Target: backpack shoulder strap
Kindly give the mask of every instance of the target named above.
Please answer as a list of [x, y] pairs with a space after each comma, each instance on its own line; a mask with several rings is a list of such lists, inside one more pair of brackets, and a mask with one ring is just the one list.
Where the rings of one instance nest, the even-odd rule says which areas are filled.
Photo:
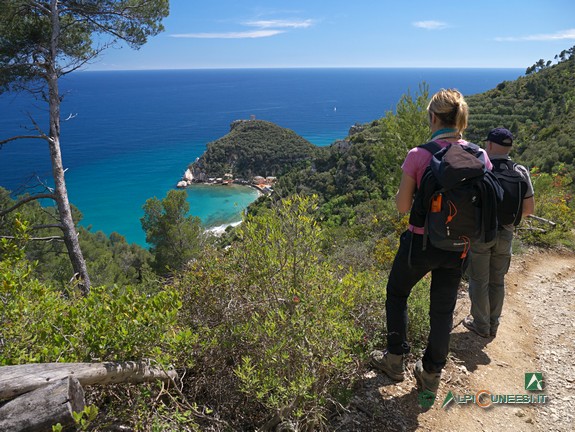
[[420, 148], [422, 148], [426, 150], [432, 154], [432, 155], [436, 153], [441, 150], [442, 150], [443, 147], [435, 141], [431, 141], [424, 144], [417, 146]]

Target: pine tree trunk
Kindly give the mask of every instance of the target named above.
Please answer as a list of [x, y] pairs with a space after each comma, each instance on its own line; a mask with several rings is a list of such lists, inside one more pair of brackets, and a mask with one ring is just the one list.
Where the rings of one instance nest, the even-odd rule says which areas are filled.
[[55, 194], [58, 212], [63, 232], [64, 240], [73, 268], [76, 278], [79, 282], [79, 286], [83, 294], [88, 295], [90, 288], [90, 281], [85, 260], [79, 245], [78, 236], [74, 223], [68, 197], [60, 148], [60, 108], [61, 102], [58, 85], [58, 73], [56, 69], [60, 31], [58, 4], [57, 0], [51, 0], [52, 37], [49, 57], [46, 66], [46, 76], [49, 93], [49, 121], [50, 125], [49, 136], [49, 145], [55, 189]]
[[90, 292], [90, 280], [86, 263], [79, 245], [78, 234], [73, 219], [68, 197], [61, 157], [58, 137], [51, 134], [50, 143], [50, 153], [52, 161], [52, 168], [55, 185], [55, 197], [59, 216], [65, 243], [68, 253], [76, 278], [79, 282], [79, 288], [85, 296]]

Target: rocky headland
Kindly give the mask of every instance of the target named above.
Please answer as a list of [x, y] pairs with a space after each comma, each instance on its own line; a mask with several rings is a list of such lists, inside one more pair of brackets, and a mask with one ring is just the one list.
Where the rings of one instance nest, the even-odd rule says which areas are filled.
[[250, 120], [235, 120], [230, 126], [230, 132], [223, 137], [207, 144], [206, 151], [198, 158], [188, 166], [177, 186], [182, 189], [194, 183], [220, 184], [224, 185], [234, 183], [254, 186], [263, 192], [269, 192], [276, 178], [283, 173], [297, 166], [303, 166], [311, 161], [317, 150], [316, 146], [290, 130], [267, 121], [252, 119]]

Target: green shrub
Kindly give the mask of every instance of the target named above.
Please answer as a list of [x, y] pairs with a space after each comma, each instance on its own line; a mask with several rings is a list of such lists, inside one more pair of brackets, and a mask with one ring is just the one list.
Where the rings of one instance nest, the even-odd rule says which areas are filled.
[[[323, 233], [312, 215], [317, 205], [314, 199], [295, 196], [243, 223], [238, 233], [239, 240], [224, 252], [206, 251], [204, 257], [194, 263], [175, 283], [184, 292], [183, 323], [202, 336], [195, 347], [196, 365], [188, 383], [189, 399], [204, 397], [206, 401], [219, 401], [219, 414], [231, 419], [238, 428], [250, 428], [290, 421], [302, 429], [314, 430], [322, 424], [331, 398], [350, 383], [357, 375], [368, 335], [366, 330], [381, 322], [383, 307], [383, 291], [378, 280], [350, 274], [341, 279], [320, 254]], [[206, 379], [211, 385], [201, 384]]]
[[425, 348], [430, 327], [429, 315], [430, 301], [430, 274], [416, 284], [411, 293], [408, 300], [408, 338], [414, 350], [420, 350]]
[[[575, 202], [573, 192], [573, 180], [559, 166], [554, 174], [543, 173], [533, 170], [532, 175], [532, 180], [535, 192], [535, 215], [544, 219], [544, 221], [532, 218], [527, 218], [523, 220], [518, 230], [520, 240], [526, 244], [547, 247], [566, 247], [571, 249], [575, 248]], [[545, 220], [553, 222], [554, 226]]]
[[118, 425], [122, 424], [128, 430], [143, 432], [163, 432], [167, 431], [190, 432], [205, 430], [200, 428], [196, 422], [197, 417], [206, 416], [209, 412], [199, 413], [195, 407], [178, 397], [176, 392], [160, 383], [142, 383], [137, 385], [109, 385], [100, 387], [97, 392], [90, 392], [87, 396], [88, 402], [96, 406], [106, 408], [101, 410], [98, 416], [91, 424], [88, 430], [96, 432], [107, 432], [111, 430], [119, 430]]
[[24, 259], [24, 244], [26, 240], [26, 228], [23, 224], [19, 234], [15, 240], [2, 239], [1, 247], [3, 259], [0, 264], [0, 298], [2, 302], [2, 310], [0, 314], [0, 338], [3, 348], [0, 352], [0, 365], [41, 362], [134, 360], [148, 358], [166, 362], [171, 361], [171, 343], [178, 344], [176, 320], [178, 310], [181, 305], [176, 291], [168, 288], [152, 293], [144, 293], [133, 287], [94, 287], [88, 296], [83, 297], [72, 291], [65, 293], [32, 277], [34, 264]]

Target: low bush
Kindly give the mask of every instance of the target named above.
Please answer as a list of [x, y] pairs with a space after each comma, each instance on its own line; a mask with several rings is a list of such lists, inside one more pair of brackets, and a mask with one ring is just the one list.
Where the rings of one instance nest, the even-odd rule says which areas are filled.
[[[238, 242], [224, 252], [213, 251], [192, 265], [176, 284], [184, 291], [183, 321], [196, 333], [202, 334], [202, 340], [197, 347], [197, 366], [190, 379], [188, 391], [196, 398], [209, 391], [206, 401], [220, 401], [219, 410], [230, 416], [238, 427], [247, 423], [253, 428], [288, 421], [298, 424], [301, 429], [313, 430], [323, 423], [326, 410], [339, 388], [348, 386], [358, 369], [365, 342], [365, 333], [361, 325], [365, 312], [359, 305], [368, 304], [382, 295], [381, 290], [357, 277], [338, 278], [319, 253], [323, 233], [311, 215], [316, 204], [313, 199], [293, 197], [241, 225]], [[198, 386], [198, 376], [219, 384]], [[238, 410], [238, 405], [254, 409]]]
[[575, 211], [574, 186], [572, 178], [558, 166], [554, 174], [542, 173], [535, 169], [532, 172], [532, 181], [535, 192], [535, 215], [539, 218], [527, 218], [523, 220], [518, 230], [520, 241], [525, 244], [546, 247], [566, 247], [570, 249], [575, 249]]
[[0, 297], [2, 304], [0, 315], [0, 365], [45, 362], [122, 361], [150, 358], [168, 363], [172, 360], [170, 353], [172, 343], [177, 343], [176, 317], [181, 304], [176, 291], [168, 288], [145, 294], [132, 286], [104, 288], [95, 286], [87, 297], [80, 296], [74, 289], [65, 292], [39, 281], [32, 276], [34, 264], [25, 259], [23, 244], [27, 241], [26, 226], [17, 220], [20, 227], [17, 239], [2, 239], [1, 245], [3, 258], [0, 264]]
[[[195, 366], [190, 369], [185, 387], [187, 398], [209, 406], [236, 429], [270, 428], [282, 422], [288, 422], [300, 430], [315, 430], [324, 428], [328, 409], [345, 402], [346, 389], [358, 378], [366, 355], [372, 348], [383, 343], [385, 316], [385, 278], [375, 272], [347, 272], [342, 276], [342, 268], [334, 269], [321, 254], [324, 234], [312, 215], [317, 204], [313, 198], [294, 196], [243, 223], [238, 233], [238, 240], [225, 251], [207, 250], [202, 258], [195, 261], [173, 284], [182, 291], [183, 305], [181, 312], [182, 324], [201, 337], [184, 351], [195, 357]], [[428, 291], [423, 283], [414, 293], [410, 302], [412, 324], [410, 337], [425, 338], [428, 309]]]

